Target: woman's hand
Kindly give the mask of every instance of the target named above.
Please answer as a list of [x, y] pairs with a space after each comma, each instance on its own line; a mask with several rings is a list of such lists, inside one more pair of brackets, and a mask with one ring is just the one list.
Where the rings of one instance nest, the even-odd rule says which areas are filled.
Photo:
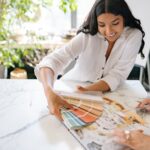
[[77, 90], [78, 92], [82, 92], [91, 91], [87, 88], [89, 87], [77, 86]]
[[144, 109], [149, 112], [150, 112], [150, 97], [149, 99], [145, 99], [141, 102], [138, 104], [137, 108], [142, 109], [140, 110]]
[[50, 90], [50, 92], [48, 89], [46, 92], [45, 90], [45, 94], [48, 102], [48, 105], [50, 113], [55, 115], [58, 119], [62, 121], [63, 120], [61, 114], [60, 109], [63, 107], [68, 108], [72, 108], [72, 106], [66, 102], [63, 98]]
[[130, 131], [125, 131], [121, 130], [117, 129], [119, 130], [114, 130], [113, 135], [113, 136], [117, 137], [115, 139], [116, 142], [127, 146], [135, 150], [148, 150], [150, 146], [150, 136], [144, 135], [142, 130], [136, 130], [132, 131], [128, 132]]
[[111, 90], [110, 89], [109, 85], [104, 81], [102, 80], [99, 81], [95, 83], [91, 83], [93, 84], [84, 87], [82, 86], [77, 86], [77, 91], [79, 92], [94, 91], [102, 91], [103, 92]]
[[45, 95], [47, 99], [48, 103], [48, 107], [51, 114], [53, 114], [60, 120], [62, 120], [61, 114], [60, 110], [62, 107], [71, 108], [71, 105], [66, 102], [63, 98], [56, 94], [53, 90], [54, 73], [54, 72], [51, 68], [45, 67], [41, 68], [40, 69], [40, 79], [42, 83], [44, 89]]

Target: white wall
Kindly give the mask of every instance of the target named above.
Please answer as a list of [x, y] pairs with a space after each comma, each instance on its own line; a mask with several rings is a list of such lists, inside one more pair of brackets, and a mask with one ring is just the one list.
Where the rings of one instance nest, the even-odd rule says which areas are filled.
[[145, 43], [149, 45], [150, 48], [150, 0], [127, 0], [127, 2], [129, 5], [132, 11], [135, 16], [136, 17], [140, 19], [143, 27], [145, 31], [146, 34], [145, 39], [147, 43]]
[[[150, 48], [150, 0], [126, 0], [132, 11], [135, 17], [141, 20], [142, 26], [144, 30], [146, 35], [145, 36], [145, 43], [144, 52], [147, 57], [148, 52]], [[137, 64], [142, 64], [144, 67], [146, 62], [145, 60], [146, 59], [142, 60], [138, 57], [137, 62]]]

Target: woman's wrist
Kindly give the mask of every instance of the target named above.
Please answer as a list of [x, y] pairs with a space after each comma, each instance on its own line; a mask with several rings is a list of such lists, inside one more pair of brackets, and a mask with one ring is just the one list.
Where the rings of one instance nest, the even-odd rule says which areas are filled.
[[55, 96], [56, 94], [53, 90], [51, 86], [44, 86], [44, 91], [47, 97], [48, 96]]

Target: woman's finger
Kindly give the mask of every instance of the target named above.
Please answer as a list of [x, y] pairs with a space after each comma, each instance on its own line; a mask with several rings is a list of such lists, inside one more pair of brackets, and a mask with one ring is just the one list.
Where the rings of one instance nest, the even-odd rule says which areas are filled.
[[146, 100], [141, 101], [138, 106], [140, 108], [144, 108], [144, 106], [150, 104], [150, 100], [148, 99], [144, 99]]
[[54, 113], [57, 118], [61, 121], [63, 121], [63, 119], [61, 113], [61, 107], [57, 108], [59, 109], [55, 109]]
[[138, 132], [142, 133], [145, 132], [141, 129], [136, 130], [131, 132]]
[[67, 108], [71, 108], [69, 109], [73, 108], [73, 105], [70, 104], [64, 100], [63, 101], [63, 106]]
[[89, 90], [81, 86], [77, 86], [77, 89], [82, 92], [87, 91]]
[[123, 136], [124, 135], [124, 131], [120, 129], [116, 129], [112, 131], [112, 135], [115, 136]]
[[113, 131], [113, 135], [115, 136], [115, 140], [117, 143], [124, 144], [126, 145], [130, 137], [130, 131], [124, 130], [126, 131], [123, 130], [117, 129]]

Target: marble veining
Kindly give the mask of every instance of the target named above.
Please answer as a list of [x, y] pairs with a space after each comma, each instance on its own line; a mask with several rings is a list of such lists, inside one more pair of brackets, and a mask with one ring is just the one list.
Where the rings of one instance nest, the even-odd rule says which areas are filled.
[[[47, 107], [47, 102], [41, 84], [36, 80], [17, 80], [1, 79], [0, 82], [0, 143], [0, 150], [35, 150], [33, 149], [40, 150], [58, 150], [63, 148], [63, 150], [83, 150], [83, 147], [79, 143], [68, 131], [62, 124], [61, 122], [57, 120], [54, 116], [49, 114]], [[123, 103], [129, 107], [133, 108], [137, 103], [136, 101], [142, 99], [147, 96], [145, 91], [141, 84], [137, 81], [135, 82], [127, 82], [122, 86], [115, 92], [102, 93], [103, 95], [111, 98]], [[69, 81], [57, 81], [55, 85], [55, 90], [76, 91], [76, 85], [82, 84], [84, 85], [87, 83], [77, 83]]]
[[47, 115], [42, 116], [36, 120], [34, 120], [34, 121], [27, 124], [21, 128], [16, 130], [17, 131], [14, 131], [10, 133], [8, 133], [5, 135], [0, 136], [0, 139], [9, 138], [7, 137], [14, 136], [16, 134], [17, 134], [27, 129], [32, 126], [39, 121], [44, 118], [48, 116], [50, 114], [45, 114]]
[[47, 108], [47, 102], [41, 84], [36, 80], [12, 80], [4, 79], [0, 81], [0, 85], [1, 89], [0, 94], [0, 150], [35, 150], [33, 149], [40, 150], [56, 150], [60, 149], [64, 146], [64, 150], [70, 150], [73, 146], [73, 150], [83, 150], [82, 146], [78, 143], [66, 129], [61, 122], [56, 119], [53, 115], [49, 115], [49, 112]]

